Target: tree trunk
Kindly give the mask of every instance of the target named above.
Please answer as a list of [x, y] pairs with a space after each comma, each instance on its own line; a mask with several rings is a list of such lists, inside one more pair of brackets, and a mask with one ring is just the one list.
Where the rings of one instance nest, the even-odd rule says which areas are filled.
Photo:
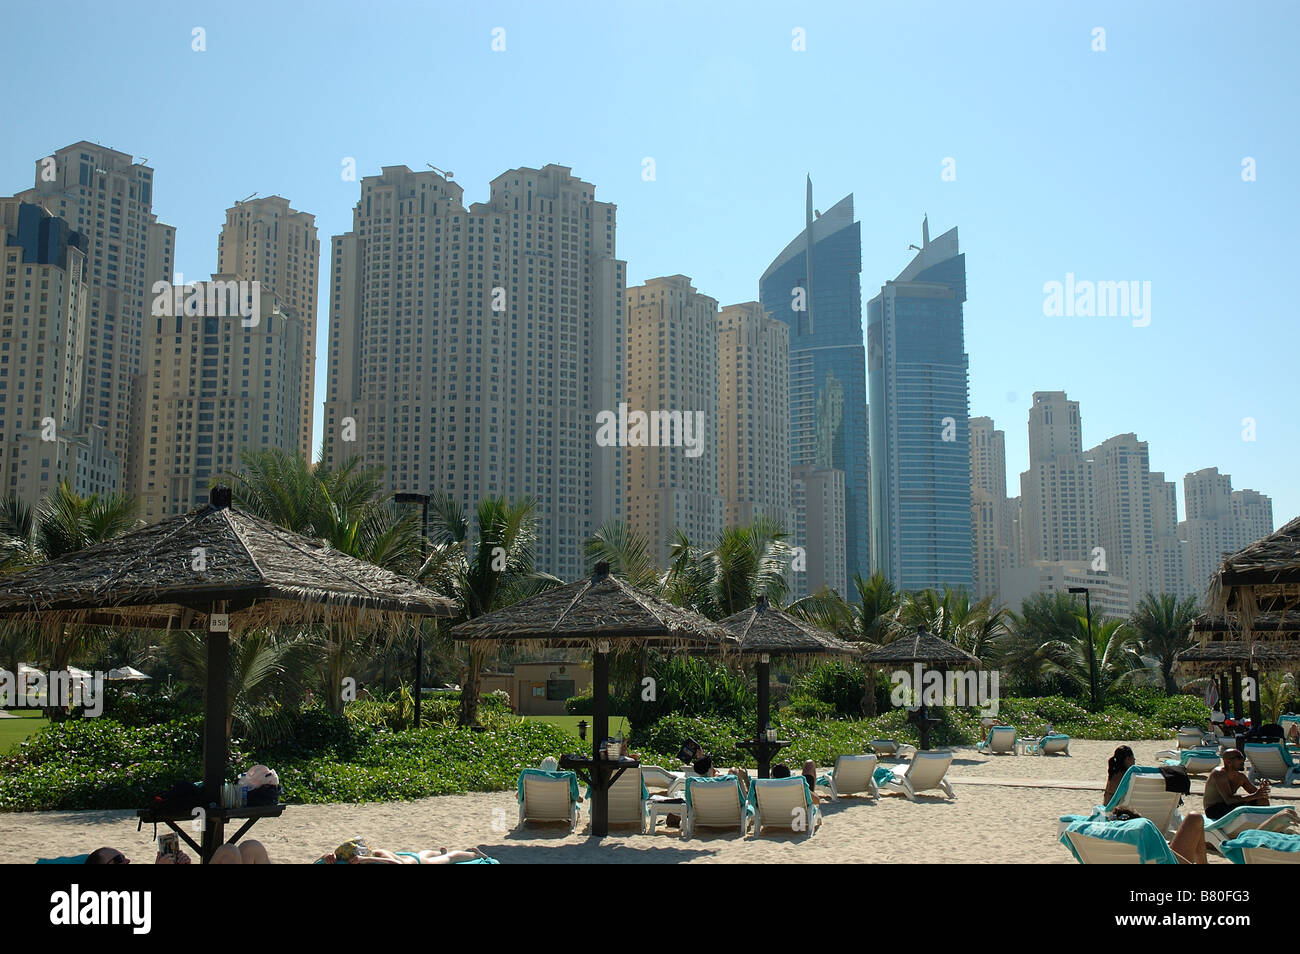
[[876, 685], [876, 673], [874, 667], [867, 667], [866, 672], [866, 689], [863, 701], [863, 710], [866, 718], [873, 718], [878, 715], [876, 703], [875, 691]]
[[468, 662], [465, 679], [462, 681], [459, 720], [459, 725], [463, 727], [474, 726], [477, 722], [482, 669], [486, 653], [471, 648], [468, 653]]

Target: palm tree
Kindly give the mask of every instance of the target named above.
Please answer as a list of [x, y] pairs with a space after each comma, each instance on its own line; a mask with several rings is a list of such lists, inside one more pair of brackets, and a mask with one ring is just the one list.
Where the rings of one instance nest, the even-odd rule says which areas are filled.
[[901, 633], [923, 629], [981, 658], [988, 656], [1007, 631], [1005, 610], [1000, 607], [994, 608], [991, 596], [972, 603], [970, 594], [965, 589], [953, 590], [945, 587], [941, 593], [932, 589], [906, 594], [898, 614]]
[[650, 542], [619, 519], [611, 519], [602, 524], [584, 546], [584, 555], [589, 566], [604, 560], [609, 564], [611, 574], [623, 578], [634, 586], [658, 591], [664, 575], [654, 563], [650, 553]]
[[669, 568], [663, 582], [663, 594], [670, 602], [693, 609], [710, 619], [719, 620], [753, 606], [761, 594], [774, 605], [782, 603], [790, 587], [786, 575], [795, 550], [786, 542], [788, 535], [778, 523], [765, 515], [759, 515], [748, 526], [724, 528], [712, 549], [705, 551], [696, 546], [679, 529], [671, 551]]
[[[417, 518], [413, 513], [399, 514], [392, 503], [392, 494], [383, 487], [381, 467], [363, 467], [358, 458], [349, 458], [332, 471], [321, 463], [311, 465], [302, 457], [276, 448], [242, 454], [243, 471], [226, 476], [239, 508], [294, 532], [317, 538], [340, 552], [396, 572], [416, 576], [421, 567]], [[322, 667], [327, 706], [336, 713], [342, 711], [344, 679], [361, 665], [362, 658], [375, 644], [376, 635], [357, 631], [354, 626], [330, 626], [323, 641]]]
[[1191, 626], [1198, 610], [1195, 597], [1188, 597], [1180, 601], [1172, 594], [1155, 595], [1148, 591], [1129, 620], [1140, 654], [1154, 662], [1165, 691], [1172, 695], [1179, 691], [1173, 671], [1178, 653], [1192, 645]]
[[[12, 571], [54, 560], [111, 540], [135, 528], [136, 501], [128, 493], [83, 496], [73, 492], [66, 482], [61, 482], [34, 510], [11, 493], [0, 506], [0, 567]], [[3, 633], [6, 653], [13, 661], [18, 654], [39, 647], [48, 653], [50, 668], [57, 671], [66, 669], [75, 654], [84, 650], [101, 637], [101, 633], [88, 627], [43, 626], [38, 629], [5, 623]], [[59, 717], [62, 709], [49, 711], [52, 717]]]
[[[479, 501], [476, 509], [474, 534], [461, 502], [444, 493], [429, 500], [432, 551], [419, 575], [427, 584], [455, 602], [459, 612], [449, 620], [439, 619], [439, 625], [451, 625], [481, 616], [562, 583], [555, 577], [535, 571], [534, 560], [537, 529], [536, 503], [528, 499], [512, 502], [494, 496]], [[461, 691], [460, 725], [469, 726], [477, 722], [480, 676], [488, 654], [471, 647]]]
[[1011, 630], [1000, 642], [1002, 665], [1022, 683], [1031, 694], [1039, 693], [1043, 676], [1049, 675], [1049, 649], [1055, 645], [1077, 638], [1077, 607], [1074, 599], [1064, 592], [1036, 593], [1022, 601], [1020, 614], [1010, 613]]
[[[284, 709], [296, 702], [304, 687], [302, 673], [311, 671], [311, 662], [319, 656], [320, 649], [317, 638], [307, 633], [279, 633], [265, 629], [248, 632], [229, 644], [226, 735], [229, 740], [234, 719], [238, 719], [251, 741], [262, 743], [282, 738], [285, 725]], [[206, 635], [201, 631], [173, 631], [167, 638], [167, 658], [190, 684], [207, 688], [207, 658]]]
[[[1126, 621], [1113, 619], [1101, 621], [1094, 619], [1091, 629], [1099, 703], [1103, 703], [1109, 690], [1114, 686], [1134, 681], [1145, 670], [1135, 647], [1136, 636]], [[1085, 613], [1076, 613], [1074, 631], [1064, 638], [1050, 641], [1044, 647], [1046, 657], [1045, 670], [1060, 675], [1082, 692], [1088, 693], [1091, 683], [1087, 619]]]

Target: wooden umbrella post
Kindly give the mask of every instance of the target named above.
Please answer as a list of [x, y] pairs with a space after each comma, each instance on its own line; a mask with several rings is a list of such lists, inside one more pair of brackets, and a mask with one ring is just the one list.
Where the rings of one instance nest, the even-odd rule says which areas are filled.
[[206, 709], [204, 735], [204, 800], [210, 810], [207, 815], [202, 844], [203, 862], [207, 863], [224, 840], [224, 824], [221, 819], [221, 794], [228, 762], [228, 740], [226, 734], [226, 724], [228, 716], [228, 672], [229, 620], [226, 601], [215, 601], [207, 618], [207, 664]]
[[591, 777], [592, 811], [591, 830], [594, 837], [604, 837], [608, 835], [608, 808], [607, 767], [601, 760], [601, 747], [608, 735], [609, 721], [608, 703], [609, 695], [609, 676], [608, 659], [607, 644], [601, 643], [594, 654], [593, 671], [593, 763]]
[[757, 743], [756, 752], [759, 778], [766, 779], [770, 777], [770, 755], [765, 734], [770, 715], [770, 658], [768, 654], [760, 654], [757, 666], [757, 730], [755, 738]]

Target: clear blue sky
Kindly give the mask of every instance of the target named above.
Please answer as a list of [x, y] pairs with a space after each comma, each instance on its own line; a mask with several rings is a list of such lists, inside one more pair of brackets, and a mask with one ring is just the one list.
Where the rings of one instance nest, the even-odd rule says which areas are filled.
[[[1300, 151], [1296, 5], [1288, 3], [1054, 3], [758, 4], [229, 2], [206, 10], [170, 3], [8, 5], [0, 13], [8, 95], [0, 99], [0, 193], [31, 186], [35, 159], [83, 138], [147, 158], [156, 171], [155, 212], [178, 229], [177, 269], [190, 279], [211, 273], [225, 208], [250, 193], [280, 194], [316, 216], [326, 257], [330, 236], [347, 230], [360, 187], [339, 177], [343, 157], [355, 157], [359, 176], [391, 163], [452, 169], [471, 202], [486, 199], [489, 179], [511, 167], [559, 162], [596, 185], [598, 198], [618, 204], [618, 249], [633, 281], [680, 272], [723, 303], [756, 299], [758, 276], [803, 223], [803, 176], [811, 172], [820, 209], [852, 191], [863, 228], [863, 301], [905, 266], [927, 211], [933, 235], [959, 225], [970, 281], [965, 317], [973, 415], [990, 415], [1006, 433], [1010, 490], [1026, 462], [1026, 414], [1034, 390], [1064, 390], [1082, 404], [1085, 446], [1129, 430], [1150, 443], [1151, 466], [1179, 484], [1187, 471], [1217, 465], [1235, 484], [1272, 495], [1277, 525], [1299, 513], [1295, 234]], [[1123, 318], [1044, 318], [1042, 285], [1069, 272], [1081, 279], [1151, 281], [1151, 323], [1142, 329]], [[1257, 160], [1257, 182], [1241, 181], [1245, 156]], [[206, 29], [206, 52], [191, 50], [194, 27]], [[940, 179], [945, 156], [956, 160], [956, 182]], [[642, 181], [642, 159], [655, 158], [657, 180]], [[1094, 27], [1105, 28], [1106, 52], [1092, 52]], [[325, 340], [327, 268], [322, 276], [321, 340]], [[505, 52], [490, 49], [495, 27], [505, 29]], [[791, 50], [794, 28], [805, 30], [806, 51]], [[1256, 441], [1241, 439], [1246, 416], [1256, 421]]]

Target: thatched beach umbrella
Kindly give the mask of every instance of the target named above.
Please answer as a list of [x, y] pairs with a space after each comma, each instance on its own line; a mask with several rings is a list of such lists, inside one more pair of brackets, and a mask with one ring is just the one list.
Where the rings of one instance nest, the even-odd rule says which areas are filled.
[[[1235, 614], [1217, 615], [1201, 614], [1192, 623], [1192, 635], [1198, 638], [1199, 645], [1183, 651], [1178, 658], [1180, 670], [1190, 675], [1209, 676], [1216, 680], [1222, 707], [1240, 719], [1243, 715], [1242, 673], [1257, 680], [1260, 669], [1291, 671], [1286, 663], [1293, 656], [1300, 658], [1300, 613], [1263, 612], [1254, 614], [1247, 634], [1242, 616]], [[1251, 701], [1251, 716], [1257, 723], [1261, 716], [1258, 693]]]
[[[204, 798], [218, 805], [228, 760], [227, 720], [228, 647], [231, 634], [276, 624], [390, 625], [426, 616], [455, 614], [454, 604], [412, 581], [232, 508], [230, 488], [213, 488], [209, 505], [182, 516], [174, 517], [0, 581], [0, 616], [44, 626], [90, 625], [168, 629], [207, 629], [207, 675], [204, 740]], [[223, 842], [225, 821], [211, 812], [204, 836], [204, 861]]]
[[[919, 695], [922, 688], [921, 676], [923, 668], [941, 672], [963, 669], [979, 669], [982, 663], [977, 657], [919, 627], [915, 634], [903, 636], [863, 655], [862, 662], [872, 666], [910, 667], [916, 675], [908, 677], [915, 683], [914, 689]], [[918, 718], [922, 749], [928, 749], [931, 719], [927, 716], [927, 708], [923, 702], [918, 711]]]
[[637, 648], [650, 645], [667, 648], [701, 646], [722, 649], [739, 645], [729, 631], [686, 608], [678, 607], [609, 573], [609, 563], [600, 561], [591, 577], [555, 588], [453, 627], [452, 638], [470, 643], [472, 648], [492, 651], [507, 642], [532, 649], [553, 648], [581, 648], [593, 652], [593, 747], [590, 765], [583, 764], [578, 771], [590, 770], [592, 797], [592, 834], [600, 838], [608, 834], [607, 789], [626, 766], [600, 759], [600, 747], [608, 734], [608, 655], [615, 648]]
[[1231, 614], [1238, 620], [1245, 639], [1251, 639], [1258, 614], [1300, 610], [1300, 516], [1277, 531], [1225, 558], [1210, 580], [1207, 592], [1206, 605], [1208, 612], [1215, 615]]
[[834, 655], [843, 656], [859, 656], [860, 649], [816, 628], [810, 624], [770, 606], [766, 597], [760, 594], [754, 606], [721, 620], [720, 624], [739, 637], [741, 654], [757, 657], [757, 726], [754, 749], [760, 778], [769, 778], [771, 756], [780, 748], [765, 738], [764, 732], [770, 717], [770, 656], [787, 656]]

